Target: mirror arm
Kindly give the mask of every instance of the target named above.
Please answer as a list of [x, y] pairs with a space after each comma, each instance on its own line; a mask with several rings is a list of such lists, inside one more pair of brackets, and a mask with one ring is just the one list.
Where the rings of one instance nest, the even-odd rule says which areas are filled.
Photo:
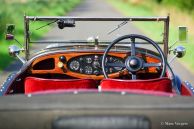
[[19, 54], [16, 54], [16, 56], [24, 65], [26, 62], [26, 60], [19, 56]]
[[22, 48], [23, 46], [18, 40], [14, 38], [15, 42], [16, 41]]
[[169, 51], [173, 51], [172, 50], [171, 48], [177, 43], [179, 42], [178, 41], [174, 42], [169, 48]]

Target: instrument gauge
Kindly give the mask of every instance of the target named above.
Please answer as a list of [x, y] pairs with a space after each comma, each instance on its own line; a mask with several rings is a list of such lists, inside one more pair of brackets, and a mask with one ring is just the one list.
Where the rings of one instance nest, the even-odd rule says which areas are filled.
[[92, 64], [92, 59], [93, 58], [90, 57], [86, 58], [86, 63], [90, 64], [91, 62]]
[[109, 60], [109, 62], [112, 62], [114, 60], [113, 57], [110, 57]]
[[76, 60], [72, 61], [70, 64], [70, 68], [73, 70], [77, 71], [80, 67], [80, 63]]
[[[114, 69], [118, 71], [122, 70], [122, 67], [114, 67]], [[119, 60], [118, 60], [114, 62], [118, 64], [123, 64], [123, 62]]]
[[85, 74], [92, 74], [93, 72], [93, 70], [91, 66], [86, 66], [85, 69]]

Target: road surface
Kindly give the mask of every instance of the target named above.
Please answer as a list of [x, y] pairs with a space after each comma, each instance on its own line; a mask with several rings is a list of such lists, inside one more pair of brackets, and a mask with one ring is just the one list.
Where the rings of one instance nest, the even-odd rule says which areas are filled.
[[[84, 0], [82, 3], [71, 12], [67, 15], [72, 16], [73, 16], [88, 17], [86, 16], [93, 17], [119, 17], [123, 16], [123, 15], [104, 0]], [[171, 65], [176, 73], [176, 74], [180, 75], [181, 79], [186, 81], [186, 80], [190, 82], [194, 85], [194, 76], [191, 72], [184, 68], [185, 67], [176, 60], [171, 64]], [[5, 69], [0, 75], [0, 84], [2, 84], [3, 80], [5, 80], [10, 73], [14, 71], [18, 71], [22, 65], [19, 61], [15, 61]], [[52, 28], [43, 38], [46, 38], [52, 35], [52, 37], [57, 37], [64, 36], [63, 34], [59, 33], [58, 28], [56, 27]], [[139, 30], [132, 25], [130, 26], [130, 30], [134, 31], [136, 33], [141, 33], [140, 30]], [[95, 27], [97, 27], [96, 25]]]

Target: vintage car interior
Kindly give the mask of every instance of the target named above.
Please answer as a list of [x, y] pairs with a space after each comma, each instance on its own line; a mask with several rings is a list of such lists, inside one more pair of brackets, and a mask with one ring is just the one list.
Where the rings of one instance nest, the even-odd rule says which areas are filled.
[[[73, 18], [47, 17], [49, 18], [41, 17], [24, 17], [27, 19], [25, 25], [27, 26], [25, 31], [28, 36], [26, 38], [25, 59], [20, 58], [19, 55], [20, 50], [15, 46], [10, 46], [9, 50], [11, 55], [17, 56], [25, 64], [22, 68], [6, 88], [2, 94], [6, 95], [11, 94], [35, 94], [64, 92], [78, 90], [116, 91], [124, 91], [142, 94], [167, 95], [183, 95], [190, 96], [194, 93], [191, 92], [186, 84], [182, 83], [180, 79], [175, 76], [167, 61], [168, 49], [168, 42], [166, 38], [168, 35], [168, 27], [165, 28], [163, 43], [164, 50], [161, 49], [161, 45], [146, 36], [139, 34], [129, 34], [124, 32], [125, 36], [121, 34], [112, 40], [104, 42], [99, 40], [98, 38], [94, 38], [93, 41], [71, 41], [73, 40], [66, 41], [41, 41], [35, 42], [31, 41], [29, 31], [29, 21], [38, 20], [36, 21], [46, 20], [50, 21], [54, 20], [57, 22], [59, 29], [63, 29], [75, 27], [77, 21], [123, 21], [132, 20], [137, 21], [141, 20], [156, 21], [161, 21], [168, 22], [168, 17], [150, 18], [130, 18], [132, 19], [124, 18], [101, 18], [97, 19], [93, 18]], [[32, 54], [30, 52], [30, 43], [65, 43], [65, 45], [54, 44], [50, 44], [46, 47]], [[185, 52], [180, 46], [179, 48], [174, 50], [175, 55], [180, 57], [184, 56]], [[124, 24], [128, 24], [123, 22], [115, 29], [119, 29]], [[141, 47], [141, 44], [146, 44], [147, 48]], [[108, 33], [112, 33], [114, 30]], [[66, 44], [71, 43], [70, 45]]]
[[[20, 70], [11, 74], [5, 81], [0, 89], [0, 128], [9, 129], [90, 129], [161, 129], [165, 128], [174, 129], [193, 129], [194, 125], [193, 121], [194, 109], [193, 101], [192, 97], [194, 93], [193, 87], [190, 83], [180, 79], [170, 66], [172, 61], [176, 58], [180, 58], [184, 56], [186, 52], [185, 48], [181, 46], [175, 47], [176, 41], [171, 47], [168, 42], [169, 32], [169, 16], [165, 17], [98, 17], [59, 17], [37, 16], [24, 16], [24, 45], [18, 48], [19, 44], [9, 46], [9, 55], [16, 57], [21, 61], [23, 65]], [[156, 37], [143, 34], [130, 28], [133, 22], [145, 22], [154, 27], [157, 31], [151, 31]], [[38, 39], [34, 39], [33, 31], [41, 31], [50, 25], [56, 26], [53, 32], [48, 32], [47, 36]], [[181, 35], [177, 42], [186, 40], [187, 35], [186, 26], [178, 30]], [[13, 26], [9, 25], [6, 40], [16, 40], [12, 32]], [[36, 25], [36, 22], [41, 22], [41, 24]]]

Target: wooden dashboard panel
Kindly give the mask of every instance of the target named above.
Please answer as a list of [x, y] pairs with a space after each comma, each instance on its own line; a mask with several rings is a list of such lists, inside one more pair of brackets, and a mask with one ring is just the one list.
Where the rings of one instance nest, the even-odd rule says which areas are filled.
[[[73, 72], [72, 71], [68, 69], [67, 64], [68, 63], [64, 63], [63, 64], [59, 59], [60, 56], [65, 56], [66, 58], [66, 62], [67, 62], [71, 59], [75, 57], [88, 55], [92, 55], [99, 54], [103, 55], [103, 52], [67, 52], [65, 53], [57, 53], [43, 56], [34, 60], [34, 61], [31, 66], [30, 71], [33, 74], [65, 74], [69, 76], [71, 76], [77, 78], [91, 78], [96, 80], [100, 80], [104, 78], [104, 76], [102, 75], [91, 75], [79, 73]], [[54, 59], [54, 65], [53, 69], [45, 70], [36, 70], [32, 68], [36, 65], [36, 64], [49, 58]], [[124, 59], [127, 55], [129, 53], [119, 52], [109, 52], [109, 55], [117, 57], [122, 58]], [[115, 78], [123, 75], [128, 74], [127, 70], [123, 70], [118, 72], [110, 74], [109, 75], [110, 78]], [[146, 57], [146, 61], [149, 63], [150, 62], [158, 63], [159, 61], [158, 59], [148, 56], [147, 56], [143, 58], [145, 59]], [[157, 68], [151, 67], [149, 68], [148, 68], [147, 72], [153, 73], [157, 72], [156, 69]], [[62, 63], [62, 67], [58, 65], [61, 65], [61, 63]], [[141, 56], [140, 54], [139, 56]]]

